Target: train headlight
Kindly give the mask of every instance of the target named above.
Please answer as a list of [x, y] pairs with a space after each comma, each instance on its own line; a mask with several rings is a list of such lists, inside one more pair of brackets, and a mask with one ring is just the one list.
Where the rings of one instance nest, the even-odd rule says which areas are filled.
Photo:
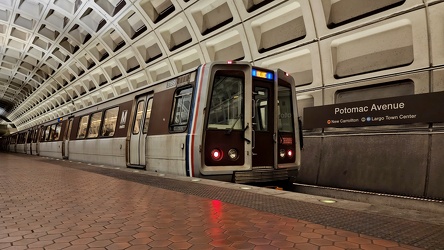
[[219, 161], [221, 160], [223, 156], [223, 152], [221, 150], [217, 149], [213, 149], [211, 152], [211, 156], [214, 161]]
[[234, 161], [238, 159], [239, 156], [237, 150], [235, 149], [231, 149], [228, 151], [228, 155], [230, 159]]
[[286, 153], [284, 149], [281, 149], [279, 153], [280, 157], [283, 158], [284, 158]]
[[290, 158], [294, 157], [293, 156], [293, 151], [292, 150], [288, 150], [287, 152], [287, 156]]

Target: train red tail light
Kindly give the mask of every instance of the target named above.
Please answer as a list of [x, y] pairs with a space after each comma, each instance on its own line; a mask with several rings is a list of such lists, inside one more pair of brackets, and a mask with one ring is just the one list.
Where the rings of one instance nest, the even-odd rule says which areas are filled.
[[290, 158], [294, 157], [293, 156], [293, 151], [292, 150], [288, 150], [287, 152], [287, 156]]
[[217, 149], [213, 149], [211, 152], [211, 158], [215, 161], [219, 161], [221, 160], [223, 156], [223, 152], [221, 150]]

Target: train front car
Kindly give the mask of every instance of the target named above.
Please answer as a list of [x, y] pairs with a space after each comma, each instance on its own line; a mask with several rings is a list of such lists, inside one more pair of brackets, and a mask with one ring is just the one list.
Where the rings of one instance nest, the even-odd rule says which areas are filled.
[[190, 133], [191, 137], [188, 142], [190, 146], [189, 163], [195, 176], [201, 175], [204, 177], [229, 180], [239, 183], [267, 182], [288, 179], [290, 172], [294, 174], [300, 168], [300, 143], [294, 79], [280, 70], [273, 71], [254, 67], [249, 63], [237, 62], [211, 63], [202, 66], [197, 81], [197, 93]]

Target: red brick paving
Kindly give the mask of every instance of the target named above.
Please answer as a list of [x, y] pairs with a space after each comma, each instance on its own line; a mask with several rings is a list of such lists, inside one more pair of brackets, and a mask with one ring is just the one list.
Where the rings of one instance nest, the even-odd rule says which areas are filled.
[[187, 249], [299, 249], [310, 250], [369, 249], [384, 249], [397, 250], [417, 248], [389, 241], [308, 222], [258, 211], [248, 208], [123, 180], [38, 161], [32, 161], [33, 158], [0, 153], [0, 249]]

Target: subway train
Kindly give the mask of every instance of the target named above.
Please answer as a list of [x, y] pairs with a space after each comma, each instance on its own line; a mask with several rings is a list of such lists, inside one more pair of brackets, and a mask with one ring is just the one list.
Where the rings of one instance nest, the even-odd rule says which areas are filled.
[[284, 180], [298, 173], [301, 161], [301, 129], [298, 119], [294, 79], [281, 70], [270, 70], [255, 67], [246, 62], [227, 61], [206, 63], [186, 73], [103, 103], [85, 108], [64, 117], [35, 126], [29, 129], [1, 138], [2, 149], [13, 152], [114, 166], [146, 169], [155, 172], [232, 181], [238, 183], [248, 183]]

